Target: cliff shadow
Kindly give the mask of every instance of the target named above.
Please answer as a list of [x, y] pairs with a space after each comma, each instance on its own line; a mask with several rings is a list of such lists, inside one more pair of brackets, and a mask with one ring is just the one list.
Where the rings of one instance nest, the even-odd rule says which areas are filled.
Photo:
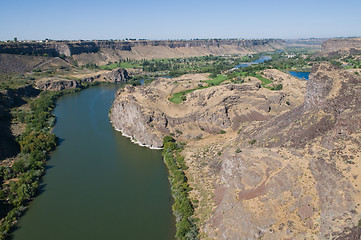
[[14, 157], [20, 153], [20, 147], [18, 143], [12, 133], [11, 128], [11, 118], [10, 113], [6, 112], [2, 112], [1, 114], [0, 112], [0, 161], [2, 161], [5, 159]]

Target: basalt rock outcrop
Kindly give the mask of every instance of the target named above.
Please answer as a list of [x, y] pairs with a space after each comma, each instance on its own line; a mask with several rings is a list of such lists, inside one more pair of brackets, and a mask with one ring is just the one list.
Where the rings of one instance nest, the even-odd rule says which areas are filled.
[[62, 41], [56, 42], [39, 42], [19, 43], [21, 42], [1, 43], [0, 46], [0, 53], [16, 54], [27, 55], [42, 55], [46, 54], [48, 56], [53, 57], [57, 57], [62, 55], [69, 56], [77, 54], [86, 53], [94, 53], [99, 51], [99, 47], [97, 43], [89, 41], [90, 42], [78, 41], [74, 42]]
[[324, 54], [335, 54], [337, 53], [342, 54], [346, 52], [349, 54], [353, 54], [358, 53], [356, 54], [361, 54], [361, 38], [338, 38], [334, 39], [330, 39], [326, 41], [322, 44], [322, 50]]
[[[307, 84], [304, 104], [295, 108], [289, 112], [279, 116], [268, 122], [263, 126], [256, 130], [252, 130], [251, 136], [269, 146], [282, 146], [303, 147], [315, 138], [322, 136], [327, 133], [333, 132], [335, 136], [346, 134], [350, 134], [359, 127], [361, 122], [358, 117], [361, 112], [361, 106], [357, 103], [360, 96], [360, 78], [352, 72], [345, 70], [341, 70], [330, 64], [314, 65], [310, 76], [310, 80]], [[276, 141], [270, 139], [278, 139]]]
[[276, 50], [284, 48], [284, 41], [277, 39], [245, 40], [240, 39], [208, 39], [204, 40], [165, 40], [155, 41], [149, 40], [127, 41], [57, 41], [38, 43], [0, 43], [0, 53], [30, 55], [45, 55], [53, 57], [64, 56], [71, 56], [80, 64], [94, 63], [102, 65], [112, 61], [119, 61], [119, 59], [137, 59], [135, 60], [158, 58], [167, 58], [186, 57], [203, 56], [211, 54], [215, 55], [234, 54], [243, 54]]
[[[199, 212], [205, 223], [202, 230], [210, 237], [218, 239], [299, 239], [311, 238], [320, 239], [360, 239], [360, 226], [357, 227], [361, 214], [360, 202], [361, 194], [359, 190], [361, 169], [361, 137], [360, 121], [361, 107], [357, 100], [361, 97], [361, 78], [327, 63], [314, 66], [309, 80], [307, 84], [304, 103], [289, 111], [257, 124], [244, 125], [238, 136], [229, 140], [192, 143], [186, 151], [190, 179], [196, 179], [193, 184], [195, 197], [201, 201]], [[211, 202], [206, 200], [205, 196], [214, 195]]]
[[130, 77], [127, 71], [128, 70], [123, 69], [119, 68], [121, 69], [116, 69], [112, 71], [84, 78], [82, 81], [85, 82], [87, 82], [102, 81], [116, 83], [121, 82], [125, 82], [130, 79]]
[[47, 79], [43, 79], [36, 81], [36, 88], [41, 90], [58, 91], [66, 89], [73, 89], [78, 87], [78, 84], [76, 80], [65, 79], [57, 78], [45, 78]]
[[337, 51], [341, 49], [352, 48], [357, 49], [361, 49], [361, 38], [337, 38], [335, 39], [330, 39], [326, 41], [322, 44], [322, 50], [328, 52], [333, 52]]
[[284, 48], [284, 41], [272, 39], [256, 40], [235, 40], [214, 39], [212, 40], [190, 40], [168, 41], [139, 41], [117, 42], [108, 42], [104, 41], [96, 43], [100, 46], [101, 51], [94, 53], [87, 53], [74, 55], [73, 58], [75, 59], [81, 64], [88, 62], [92, 62], [98, 64], [103, 64], [121, 59], [131, 59], [140, 60], [145, 59], [190, 57], [210, 55], [240, 54], [244, 54], [268, 51], [272, 51]]
[[77, 80], [61, 78], [56, 77], [40, 79], [36, 81], [35, 85], [37, 89], [53, 91], [58, 91], [66, 89], [71, 89], [78, 88], [82, 82], [88, 83], [97, 82], [110, 82], [115, 83], [122, 82], [126, 82], [130, 77], [128, 74], [127, 70], [123, 69], [115, 69], [115, 70], [102, 73], [87, 77], [81, 80]]
[[[173, 79], [160, 78], [148, 86], [133, 87], [129, 86], [119, 90], [113, 105], [110, 116], [113, 126], [143, 144], [155, 147], [161, 147], [163, 136], [174, 133], [180, 140], [198, 139], [228, 131], [236, 131], [243, 124], [253, 121], [263, 121], [270, 118], [283, 111], [290, 109], [286, 102], [298, 104], [302, 96], [302, 87], [305, 81], [294, 80], [292, 87], [286, 84], [283, 91], [271, 91], [260, 87], [258, 80], [254, 79], [248, 83], [223, 85], [196, 90], [186, 95], [187, 100], [180, 104], [176, 104], [168, 100], [174, 93], [206, 85], [207, 74], [197, 74], [195, 75], [185, 75], [179, 78]], [[292, 88], [299, 89], [298, 93], [291, 93]]]

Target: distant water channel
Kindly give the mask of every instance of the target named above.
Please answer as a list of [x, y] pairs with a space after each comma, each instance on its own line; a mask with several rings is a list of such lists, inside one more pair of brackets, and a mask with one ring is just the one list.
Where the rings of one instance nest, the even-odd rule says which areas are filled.
[[289, 74], [295, 77], [302, 79], [309, 80], [309, 76], [310, 72], [305, 72], [293, 71], [289, 71]]
[[262, 63], [266, 61], [270, 60], [273, 58], [270, 56], [261, 56], [260, 58], [254, 61], [250, 62], [242, 63], [236, 66], [235, 68], [242, 68], [250, 66], [250, 65]]
[[56, 150], [52, 153], [44, 179], [42, 192], [31, 204], [29, 209], [19, 222], [12, 239], [17, 240], [88, 240], [111, 239], [153, 239], [160, 240], [174, 239], [175, 231], [175, 221], [171, 211], [172, 200], [167, 175], [167, 170], [163, 162], [160, 151], [147, 149], [134, 144], [113, 129], [109, 121], [108, 112], [114, 99], [114, 95], [119, 85], [93, 87], [74, 94], [67, 95], [59, 99], [55, 111], [57, 121], [54, 132], [62, 141]]

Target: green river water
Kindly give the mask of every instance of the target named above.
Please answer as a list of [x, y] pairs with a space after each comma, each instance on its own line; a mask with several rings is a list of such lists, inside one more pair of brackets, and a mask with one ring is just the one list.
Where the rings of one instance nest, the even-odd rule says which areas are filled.
[[162, 160], [161, 151], [148, 149], [134, 144], [113, 129], [109, 121], [108, 112], [114, 99], [114, 95], [119, 85], [95, 86], [80, 92], [61, 97], [58, 101], [54, 113], [58, 119], [53, 132], [61, 139], [61, 143], [51, 155], [48, 162], [46, 174], [43, 179], [41, 193], [30, 205], [29, 209], [20, 220], [12, 237], [15, 240], [73, 240], [152, 239], [156, 240], [169, 239], [174, 239], [175, 231], [175, 221], [171, 211], [172, 199], [170, 192], [170, 186], [167, 179], [167, 170]]

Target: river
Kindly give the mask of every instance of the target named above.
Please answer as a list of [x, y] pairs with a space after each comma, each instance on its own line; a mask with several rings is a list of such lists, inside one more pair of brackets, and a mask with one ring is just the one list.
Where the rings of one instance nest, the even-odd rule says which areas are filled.
[[262, 63], [266, 61], [270, 60], [273, 58], [270, 56], [260, 56], [260, 58], [251, 62], [242, 63], [236, 66], [235, 65], [235, 69], [241, 68], [248, 67], [254, 64], [257, 64]]
[[63, 96], [58, 100], [54, 113], [58, 119], [53, 132], [61, 139], [61, 143], [52, 154], [47, 164], [46, 174], [43, 179], [40, 195], [30, 204], [29, 209], [19, 222], [12, 236], [14, 240], [66, 240], [133, 239], [174, 239], [175, 231], [175, 220], [171, 211], [172, 200], [167, 175], [167, 170], [162, 160], [161, 151], [148, 149], [134, 144], [113, 129], [109, 121], [108, 112], [114, 99], [114, 95], [119, 86], [114, 84], [93, 87], [80, 92]]
[[300, 79], [310, 80], [309, 79], [310, 72], [293, 71], [289, 71], [289, 74]]

